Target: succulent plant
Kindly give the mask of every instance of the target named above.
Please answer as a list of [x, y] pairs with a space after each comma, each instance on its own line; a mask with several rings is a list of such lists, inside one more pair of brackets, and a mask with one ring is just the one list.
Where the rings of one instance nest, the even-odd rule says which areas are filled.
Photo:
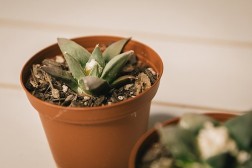
[[79, 95], [99, 95], [108, 93], [111, 89], [119, 85], [132, 81], [135, 77], [130, 75], [118, 76], [122, 69], [128, 61], [134, 54], [132, 50], [121, 53], [125, 45], [131, 38], [122, 39], [111, 44], [102, 52], [98, 44], [97, 44], [91, 54], [87, 49], [86, 49], [80, 45], [75, 42], [68, 39], [62, 38], [58, 38], [58, 44], [63, 55], [70, 70], [64, 70], [55, 65], [43, 66], [42, 69], [49, 74], [54, 77], [63, 82]]
[[184, 114], [180, 119], [178, 125], [171, 125], [164, 127], [158, 127], [158, 132], [160, 136], [160, 142], [166, 151], [166, 153], [170, 152], [170, 155], [164, 157], [156, 162], [153, 162], [153, 167], [162, 168], [162, 164], [169, 162], [170, 166], [166, 165], [165, 167], [170, 168], [232, 168], [252, 168], [252, 132], [250, 129], [252, 126], [252, 111], [232, 118], [224, 122], [218, 121], [208, 116], [190, 113]]

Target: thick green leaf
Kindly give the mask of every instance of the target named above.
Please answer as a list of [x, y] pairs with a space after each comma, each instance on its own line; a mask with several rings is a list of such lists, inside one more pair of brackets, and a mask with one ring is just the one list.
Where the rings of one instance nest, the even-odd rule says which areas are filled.
[[68, 53], [72, 56], [80, 63], [83, 68], [85, 67], [85, 65], [89, 59], [90, 55], [91, 55], [85, 48], [71, 40], [64, 38], [58, 38], [58, 44], [64, 56], [66, 52], [67, 53]]
[[226, 126], [232, 138], [236, 141], [239, 148], [246, 151], [249, 150], [251, 150], [252, 146], [252, 131], [249, 129], [252, 128], [252, 112], [249, 112], [241, 116], [235, 117], [225, 122], [225, 126]]
[[197, 134], [200, 129], [203, 128], [203, 127], [206, 122], [210, 122], [214, 124], [214, 125], [218, 125], [219, 124], [218, 121], [217, 121], [212, 118], [205, 115], [192, 113], [187, 113], [183, 115], [180, 120], [179, 125], [181, 127], [185, 129], [187, 129], [193, 132], [193, 133]]
[[96, 45], [96, 46], [91, 55], [88, 62], [90, 62], [93, 58], [103, 69], [105, 67], [105, 63], [104, 59], [102, 55], [102, 53], [100, 49], [99, 45]]
[[236, 167], [239, 168], [252, 168], [252, 156], [249, 160], [242, 164]]
[[101, 76], [101, 78], [105, 80], [109, 83], [112, 83], [116, 78], [123, 67], [127, 62], [130, 56], [131, 57], [133, 55], [134, 51], [130, 50], [132, 51], [128, 51], [116, 56], [109, 61], [106, 65]]
[[105, 62], [109, 62], [113, 57], [120, 54], [125, 45], [131, 38], [126, 38], [121, 40], [120, 40], [113, 43], [107, 47], [103, 53], [103, 56], [105, 60]]
[[236, 166], [236, 162], [234, 157], [227, 153], [221, 153], [221, 154], [213, 156], [206, 160], [206, 164], [207, 163], [213, 168], [235, 168]]
[[123, 85], [130, 83], [135, 80], [135, 77], [131, 75], [124, 75], [126, 76], [122, 76], [116, 79], [111, 85], [111, 87], [115, 88], [120, 87]]
[[73, 77], [70, 72], [63, 70], [59, 68], [52, 67], [46, 66], [42, 66], [41, 68], [47, 73], [56, 78], [59, 80], [60, 80], [70, 87], [73, 91], [77, 91], [78, 84], [76, 80]]
[[75, 79], [79, 80], [83, 77], [85, 76], [84, 71], [84, 70], [79, 62], [73, 57], [68, 53], [64, 53], [64, 56], [69, 67], [70, 71]]
[[179, 160], [185, 162], [197, 161], [198, 157], [198, 154], [196, 146], [195, 137], [192, 133], [191, 131], [175, 126], [167, 126], [169, 127], [159, 128], [158, 131], [160, 135], [160, 142], [164, 145], [167, 150], [171, 152], [174, 157]]
[[92, 95], [101, 95], [107, 93], [110, 89], [110, 87], [108, 83], [104, 80], [94, 76], [88, 76], [84, 77], [80, 80], [79, 85], [84, 91], [85, 92]]

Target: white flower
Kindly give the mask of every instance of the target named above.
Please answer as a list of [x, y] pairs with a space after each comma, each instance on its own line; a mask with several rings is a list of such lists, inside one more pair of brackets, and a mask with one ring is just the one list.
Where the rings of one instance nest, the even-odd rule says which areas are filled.
[[86, 67], [85, 65], [86, 71], [89, 71], [93, 69], [95, 65], [96, 66], [98, 63], [95, 59], [91, 59], [90, 62], [86, 63]]
[[95, 66], [98, 65], [98, 72], [101, 73], [102, 73], [103, 69], [99, 63], [94, 59], [91, 59], [90, 61], [86, 63], [85, 69], [85, 73], [88, 75], [91, 71], [93, 69], [94, 69]]
[[222, 126], [216, 127], [211, 123], [210, 122], [206, 122], [203, 129], [201, 129], [197, 138], [197, 141], [199, 149], [201, 156], [203, 159], [207, 159], [210, 157], [226, 152], [236, 153], [237, 149], [235, 142], [231, 139], [230, 139], [227, 128]]

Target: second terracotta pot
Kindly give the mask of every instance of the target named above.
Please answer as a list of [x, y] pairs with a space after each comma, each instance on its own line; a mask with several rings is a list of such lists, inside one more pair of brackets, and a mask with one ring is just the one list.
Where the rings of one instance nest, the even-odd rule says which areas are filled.
[[[138, 168], [141, 163], [142, 159], [145, 154], [155, 143], [159, 141], [159, 138], [158, 133], [155, 128], [153, 128], [147, 132], [141, 136], [141, 137], [134, 146], [131, 152], [129, 162], [129, 168]], [[227, 113], [223, 112], [225, 113], [205, 113], [205, 115], [209, 116], [219, 121], [225, 121], [233, 117], [238, 116], [236, 115], [231, 113]], [[166, 121], [162, 123], [163, 126], [167, 126], [177, 124], [179, 120], [179, 117], [172, 119]]]
[[[38, 112], [54, 158], [58, 168], [128, 168], [128, 160], [131, 149], [137, 140], [147, 129], [151, 101], [157, 91], [163, 70], [163, 66], [162, 61], [156, 52], [149, 47], [136, 41], [131, 40], [125, 47], [125, 50], [134, 50], [139, 59], [151, 66], [159, 75], [155, 84], [148, 90], [134, 98], [126, 100], [122, 102], [110, 105], [100, 107], [82, 108], [64, 107], [51, 104], [43, 101], [35, 97], [25, 88], [25, 84], [28, 79], [32, 65], [36, 63], [40, 63], [44, 58], [49, 58], [61, 53], [57, 44], [50, 46], [33, 56], [24, 66], [21, 75], [21, 83], [31, 104]], [[108, 45], [122, 38], [121, 37], [105, 36], [90, 36], [86, 37], [72, 39], [86, 48], [91, 49], [97, 44], [101, 44]]]

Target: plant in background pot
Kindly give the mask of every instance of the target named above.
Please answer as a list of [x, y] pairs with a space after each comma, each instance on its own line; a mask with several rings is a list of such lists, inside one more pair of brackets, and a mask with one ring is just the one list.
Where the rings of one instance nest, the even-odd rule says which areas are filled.
[[67, 168], [72, 168], [89, 167], [96, 168], [127, 167], [127, 163], [130, 151], [137, 139], [146, 131], [149, 117], [150, 104], [152, 99], [156, 93], [163, 70], [162, 62], [157, 53], [147, 46], [131, 39], [111, 36], [89, 36], [70, 40], [62, 38], [58, 38], [58, 43], [48, 47], [34, 55], [25, 65], [21, 73], [21, 83], [32, 106], [38, 111], [54, 158], [58, 167]]
[[130, 159], [130, 168], [252, 168], [252, 133], [250, 129], [252, 126], [252, 112], [239, 116], [225, 113], [207, 114], [207, 115], [187, 113], [180, 118], [173, 119], [166, 122], [142, 136], [142, 137], [137, 143], [132, 151]]

